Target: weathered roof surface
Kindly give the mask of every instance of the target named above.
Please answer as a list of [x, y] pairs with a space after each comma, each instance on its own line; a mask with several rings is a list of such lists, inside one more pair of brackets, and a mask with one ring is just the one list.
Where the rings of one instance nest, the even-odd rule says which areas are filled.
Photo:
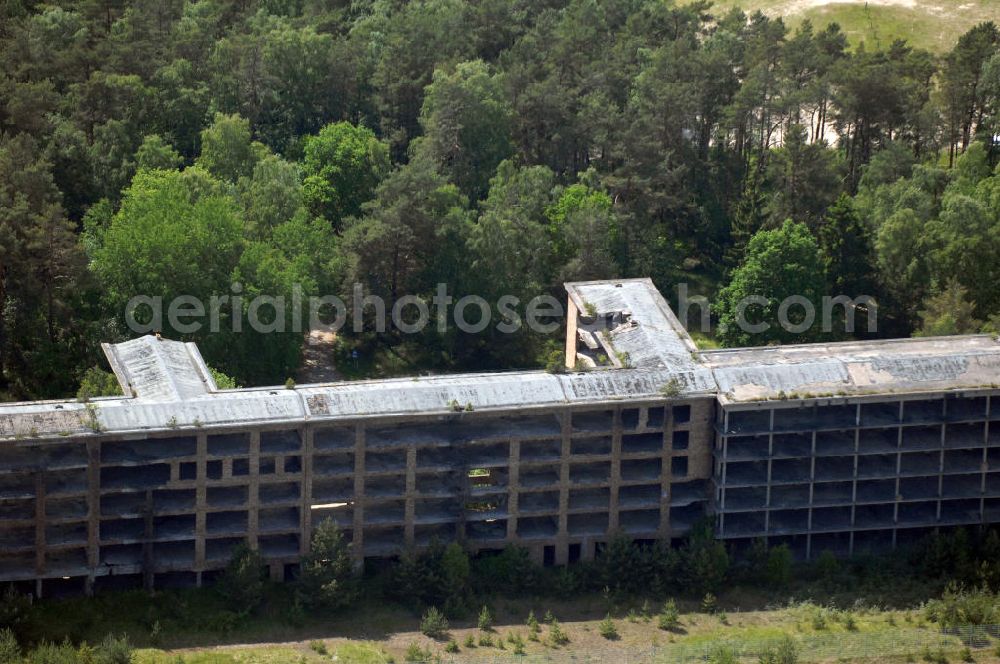
[[997, 387], [1000, 382], [1000, 343], [988, 335], [736, 349], [699, 352], [650, 281], [645, 280], [569, 283], [566, 288], [582, 312], [588, 302], [601, 314], [627, 311], [635, 325], [620, 328], [610, 336], [615, 348], [629, 353], [634, 368], [594, 371], [559, 375], [540, 372], [483, 373], [309, 385], [290, 390], [282, 387], [218, 390], [195, 345], [148, 336], [105, 347], [106, 354], [128, 397], [100, 398], [86, 404], [64, 401], [0, 404], [0, 438], [73, 436], [86, 433], [164, 431], [176, 428], [250, 425], [269, 422], [333, 421], [375, 416], [447, 414], [470, 403], [475, 412], [608, 403], [623, 400], [655, 399], [667, 384], [680, 397], [717, 395], [723, 403], [766, 401], [772, 399], [912, 393]]
[[628, 312], [631, 323], [609, 331], [606, 335], [615, 353], [628, 353], [631, 364], [636, 367], [691, 368], [697, 364], [694, 358], [697, 348], [660, 293], [649, 278], [606, 281], [574, 282], [565, 284], [568, 293], [582, 315], [587, 315], [589, 309], [601, 318], [613, 313]]
[[727, 402], [760, 401], [785, 397], [794, 398], [908, 393], [993, 387], [1000, 384], [1000, 344], [990, 335], [965, 336], [786, 346], [710, 351], [701, 353], [702, 360], [712, 369], [720, 391], [720, 400]]
[[178, 342], [148, 335], [118, 344], [102, 344], [103, 349], [125, 395], [131, 395], [140, 399], [157, 401], [186, 399], [206, 394], [215, 389], [214, 381], [207, 369], [195, 344]]
[[0, 437], [44, 437], [99, 432], [131, 432], [307, 420], [342, 420], [374, 416], [446, 414], [469, 403], [476, 412], [607, 402], [625, 399], [657, 398], [666, 383], [676, 384], [681, 395], [715, 395], [715, 382], [706, 368], [682, 369], [633, 369], [558, 375], [539, 371], [437, 376], [306, 385], [290, 390], [283, 387], [218, 390], [210, 377], [202, 382], [199, 374], [207, 372], [195, 346], [146, 337], [107, 348], [120, 380], [134, 389], [137, 397], [96, 399], [87, 404], [67, 402], [0, 404]]

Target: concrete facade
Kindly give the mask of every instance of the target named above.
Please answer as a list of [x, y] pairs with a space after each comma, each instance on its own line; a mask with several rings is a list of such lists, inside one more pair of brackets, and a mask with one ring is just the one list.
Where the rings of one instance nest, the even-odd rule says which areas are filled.
[[519, 372], [219, 391], [193, 345], [146, 337], [105, 348], [126, 398], [0, 405], [0, 582], [18, 582], [42, 595], [132, 586], [200, 585], [219, 572], [241, 541], [261, 550], [275, 579], [287, 577], [307, 548], [313, 526], [328, 516], [341, 526], [358, 561], [390, 557], [438, 541], [460, 541], [472, 554], [520, 543], [541, 564], [564, 564], [593, 558], [616, 532], [638, 540], [675, 540], [706, 515], [714, 515], [718, 536], [738, 546], [758, 538], [790, 543], [801, 556], [888, 548], [939, 527], [1000, 521], [1000, 422], [1000, 389], [1000, 346], [988, 336], [699, 352], [649, 280], [571, 283], [566, 365], [588, 370], [567, 373]]

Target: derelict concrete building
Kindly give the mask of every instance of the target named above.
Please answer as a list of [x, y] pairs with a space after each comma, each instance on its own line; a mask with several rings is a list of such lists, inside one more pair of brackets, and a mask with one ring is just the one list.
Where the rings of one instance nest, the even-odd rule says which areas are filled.
[[760, 537], [789, 543], [802, 555], [886, 548], [941, 526], [984, 524], [1000, 520], [1000, 422], [1000, 388], [1000, 343], [983, 336], [699, 352], [650, 280], [570, 283], [566, 352], [570, 373], [520, 372], [427, 377], [219, 391], [194, 345], [147, 337], [104, 347], [125, 397], [0, 405], [0, 582], [26, 583], [38, 594], [201, 583], [224, 567], [234, 547], [245, 541], [261, 551], [276, 579], [293, 571], [316, 523], [329, 516], [342, 527], [358, 560], [393, 556], [436, 540], [461, 542], [474, 553], [522, 544], [539, 563], [562, 564], [592, 558], [615, 532], [640, 540], [673, 540], [699, 520], [714, 514], [718, 536], [739, 545]]

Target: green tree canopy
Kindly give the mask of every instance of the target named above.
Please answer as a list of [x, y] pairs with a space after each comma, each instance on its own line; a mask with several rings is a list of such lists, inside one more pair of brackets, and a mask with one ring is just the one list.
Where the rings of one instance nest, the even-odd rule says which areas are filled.
[[378, 139], [370, 129], [342, 122], [325, 126], [316, 136], [308, 137], [305, 143], [303, 197], [305, 203], [312, 214], [324, 217], [339, 228], [347, 217], [358, 217], [361, 213], [362, 205], [374, 197], [376, 189], [389, 170], [389, 155], [387, 145]]
[[473, 202], [484, 198], [497, 165], [512, 153], [510, 133], [511, 112], [504, 95], [500, 77], [482, 60], [458, 63], [454, 71], [436, 70], [432, 81], [426, 88], [420, 120], [425, 135], [421, 140], [421, 149], [429, 150], [433, 159], [437, 162], [442, 173]]
[[[819, 246], [806, 225], [788, 220], [779, 229], [758, 231], [749, 242], [745, 260], [733, 273], [730, 282], [719, 294], [716, 305], [719, 318], [719, 338], [726, 346], [758, 346], [776, 342], [785, 343], [812, 341], [822, 337], [820, 322], [821, 298], [825, 293], [826, 278]], [[779, 307], [794, 295], [812, 306], [816, 319], [808, 329], [797, 331], [787, 329], [779, 321]], [[787, 309], [787, 321], [794, 327], [807, 323], [803, 307], [797, 304]], [[744, 304], [743, 315], [744, 321], [752, 326], [761, 326], [760, 331], [753, 331], [739, 320], [741, 304], [749, 302], [748, 298], [756, 298], [760, 301]]]
[[251, 138], [249, 121], [237, 115], [228, 115], [217, 113], [212, 124], [201, 132], [201, 151], [196, 164], [218, 179], [232, 183], [236, 182], [242, 177], [251, 175], [255, 165], [265, 150], [259, 144], [255, 145]]

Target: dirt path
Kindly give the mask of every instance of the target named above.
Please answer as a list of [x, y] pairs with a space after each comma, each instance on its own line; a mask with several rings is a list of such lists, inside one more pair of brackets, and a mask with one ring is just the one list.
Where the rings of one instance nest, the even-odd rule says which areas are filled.
[[306, 336], [303, 348], [302, 363], [295, 378], [298, 383], [302, 384], [335, 382], [343, 379], [335, 367], [333, 357], [336, 340], [336, 335], [333, 331], [311, 330]]

